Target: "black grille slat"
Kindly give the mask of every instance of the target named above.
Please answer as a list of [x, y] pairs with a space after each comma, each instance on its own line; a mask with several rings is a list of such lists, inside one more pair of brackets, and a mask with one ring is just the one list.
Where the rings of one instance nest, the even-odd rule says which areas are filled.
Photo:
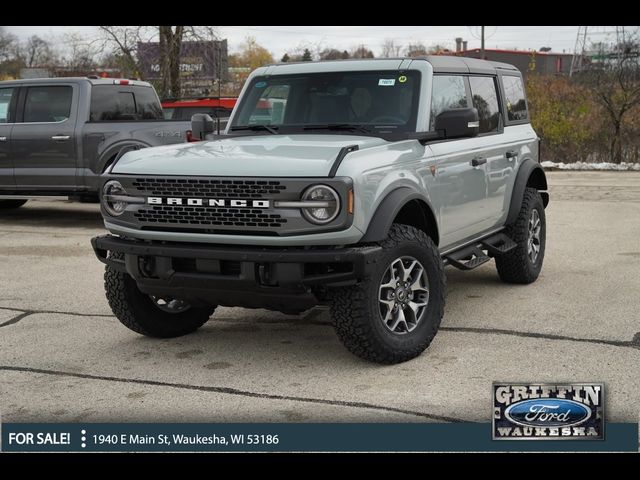
[[146, 207], [138, 210], [134, 215], [141, 223], [169, 223], [195, 225], [217, 225], [263, 227], [279, 228], [286, 223], [286, 219], [277, 214], [267, 214], [259, 213], [255, 210], [244, 210], [210, 207], [192, 207], [157, 205], [147, 205]]
[[232, 180], [207, 180], [164, 179], [142, 178], [136, 178], [132, 184], [139, 192], [159, 196], [174, 196], [198, 198], [260, 198], [267, 194], [271, 196], [278, 195], [287, 188], [278, 181]]

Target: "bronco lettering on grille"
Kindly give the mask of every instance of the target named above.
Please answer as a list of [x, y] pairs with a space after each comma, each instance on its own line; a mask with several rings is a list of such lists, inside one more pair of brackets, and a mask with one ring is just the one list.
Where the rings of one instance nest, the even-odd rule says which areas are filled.
[[199, 206], [222, 207], [247, 208], [263, 208], [265, 209], [270, 207], [270, 200], [255, 200], [233, 199], [217, 199], [195, 198], [152, 197], [147, 197], [147, 204], [154, 205], [176, 205]]

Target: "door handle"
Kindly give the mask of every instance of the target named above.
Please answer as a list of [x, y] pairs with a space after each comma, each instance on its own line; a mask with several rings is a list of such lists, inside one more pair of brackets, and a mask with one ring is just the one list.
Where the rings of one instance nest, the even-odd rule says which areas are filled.
[[477, 167], [479, 166], [487, 163], [487, 159], [484, 157], [476, 157], [472, 159], [471, 164], [473, 167]]
[[55, 135], [51, 137], [52, 140], [59, 141], [67, 140], [71, 137], [68, 135]]
[[0, 142], [5, 142], [7, 141], [7, 137], [5, 136], [1, 136], [0, 138]]
[[511, 159], [517, 157], [518, 153], [516, 150], [508, 150], [505, 154], [505, 155], [507, 159]]

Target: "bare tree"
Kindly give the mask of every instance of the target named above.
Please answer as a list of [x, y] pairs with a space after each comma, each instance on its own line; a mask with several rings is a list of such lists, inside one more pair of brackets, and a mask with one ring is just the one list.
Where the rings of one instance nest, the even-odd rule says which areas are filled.
[[92, 41], [75, 32], [64, 34], [63, 39], [67, 52], [64, 56], [63, 61], [64, 66], [73, 71], [84, 72], [89, 72], [93, 70], [97, 67], [97, 59], [102, 50]]
[[138, 42], [142, 40], [141, 36], [143, 27], [135, 26], [98, 26], [103, 33], [103, 41], [105, 50], [110, 47], [117, 52], [117, 58], [127, 76], [139, 76], [139, 70], [136, 55]]
[[342, 53], [341, 51], [334, 48], [329, 48], [322, 50], [319, 54], [319, 59], [322, 60], [337, 60], [342, 58]]
[[428, 54], [428, 49], [423, 43], [420, 42], [416, 43], [412, 43], [407, 46], [404, 54], [408, 57], [415, 57], [424, 56]]
[[140, 71], [137, 54], [138, 42], [158, 40], [159, 44], [159, 63], [161, 78], [159, 92], [162, 97], [179, 96], [181, 92], [180, 63], [181, 50], [183, 42], [189, 40], [213, 40], [217, 39], [215, 27], [207, 26], [150, 26], [146, 27], [128, 26], [100, 26], [106, 44], [110, 45], [118, 51], [130, 71], [134, 72], [139, 77]]
[[382, 48], [382, 57], [388, 58], [393, 57], [399, 57], [402, 49], [402, 45], [397, 45], [393, 39], [385, 39]]
[[51, 44], [47, 41], [36, 35], [33, 35], [27, 39], [23, 49], [24, 58], [26, 66], [30, 68], [35, 67], [49, 66], [55, 62], [55, 56], [52, 50]]
[[351, 51], [351, 58], [374, 58], [374, 54], [373, 51], [367, 48], [363, 45], [361, 45]]
[[11, 52], [12, 48], [17, 40], [15, 36], [11, 34], [6, 32], [3, 27], [0, 27], [0, 62], [5, 61], [12, 57]]
[[620, 42], [599, 55], [600, 61], [581, 75], [580, 80], [584, 82], [594, 95], [595, 99], [603, 108], [609, 118], [611, 127], [611, 133], [609, 145], [609, 153], [611, 161], [615, 163], [621, 163], [625, 157], [624, 132], [627, 120], [631, 113], [640, 109], [640, 43], [639, 30], [627, 36]]

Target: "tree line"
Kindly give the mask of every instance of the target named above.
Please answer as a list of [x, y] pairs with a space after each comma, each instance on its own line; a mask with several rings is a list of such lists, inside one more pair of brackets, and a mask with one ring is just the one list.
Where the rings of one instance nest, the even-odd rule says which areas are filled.
[[[541, 139], [541, 159], [562, 162], [640, 162], [640, 40], [636, 33], [621, 44], [598, 47], [602, 53], [600, 59], [583, 66], [575, 76], [535, 75], [532, 70], [525, 76], [532, 123]], [[0, 80], [18, 78], [23, 68], [43, 68], [61, 76], [111, 68], [130, 78], [140, 78], [137, 50], [139, 42], [158, 41], [160, 48], [160, 81], [155, 84], [161, 97], [178, 96], [182, 93], [179, 55], [182, 42], [193, 40], [214, 40], [218, 38], [215, 27], [176, 26], [100, 26], [96, 38], [87, 39], [75, 34], [67, 34], [53, 42], [36, 35], [22, 40], [0, 28]], [[251, 70], [276, 61], [271, 52], [252, 37], [247, 37], [228, 58], [230, 73], [228, 81], [218, 87], [223, 95], [237, 95]], [[349, 49], [339, 49], [320, 44], [301, 44], [289, 50], [278, 61], [285, 62], [363, 58], [375, 58], [374, 52], [365, 45], [355, 45]], [[403, 46], [390, 39], [383, 41], [380, 57], [417, 56], [448, 53], [448, 49], [441, 45], [427, 46], [418, 42]]]

